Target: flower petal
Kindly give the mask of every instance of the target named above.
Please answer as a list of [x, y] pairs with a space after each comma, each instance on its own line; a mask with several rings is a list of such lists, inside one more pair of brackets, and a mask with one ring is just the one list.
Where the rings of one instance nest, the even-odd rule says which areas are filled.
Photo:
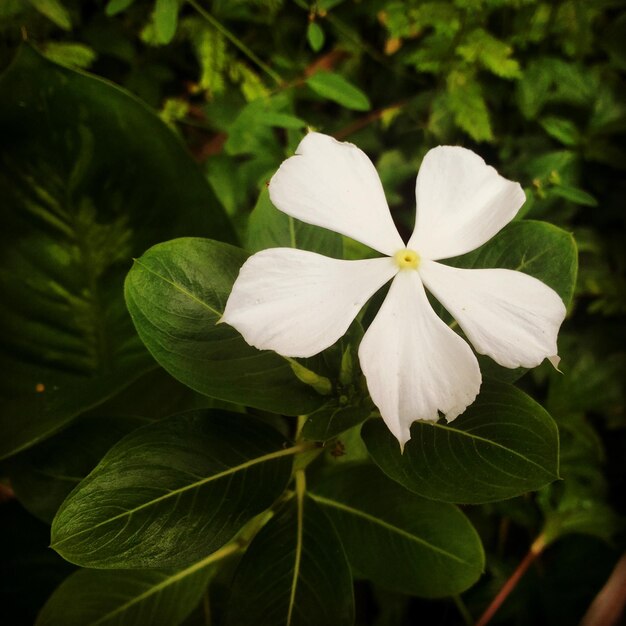
[[470, 150], [453, 146], [440, 146], [429, 151], [424, 158], [419, 171], [416, 184], [416, 199], [417, 205], [415, 229], [407, 247], [416, 250], [422, 257], [434, 260], [448, 258], [469, 252], [486, 242], [511, 221], [525, 201], [525, 195], [520, 185], [501, 177], [493, 167], [487, 165], [482, 158]]
[[372, 399], [378, 407], [385, 422], [402, 446], [410, 439], [410, 426], [415, 420], [437, 421], [440, 410], [449, 422], [463, 412], [474, 400], [480, 388], [481, 376], [477, 360], [468, 344], [439, 318], [430, 305], [418, 273], [412, 270], [405, 270], [398, 273], [378, 314], [366, 332], [359, 349], [360, 361]]
[[314, 355], [333, 344], [343, 335], [367, 300], [399, 270], [389, 257], [354, 261], [332, 259], [315, 253], [287, 248], [276, 248], [262, 251], [250, 257], [242, 267], [227, 303], [222, 320], [237, 329], [248, 343], [260, 349], [271, 349], [284, 356], [305, 357]]
[[304, 222], [329, 229], [357, 240], [389, 256], [405, 246], [392, 220], [379, 177], [369, 158], [353, 144], [339, 142], [327, 135], [311, 132], [301, 141], [294, 156], [285, 161], [270, 181], [269, 190], [271, 200], [278, 209]]
[[539, 365], [544, 359], [557, 356], [557, 333], [566, 313], [566, 308], [558, 294], [539, 280], [521, 272], [504, 269], [460, 269], [424, 260], [419, 269], [425, 285], [458, 322], [477, 352], [488, 355], [502, 366], [510, 368], [521, 367], [531, 368]]

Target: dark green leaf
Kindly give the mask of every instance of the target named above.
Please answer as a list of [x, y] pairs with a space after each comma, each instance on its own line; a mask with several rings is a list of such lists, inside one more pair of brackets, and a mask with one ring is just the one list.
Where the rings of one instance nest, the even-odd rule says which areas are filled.
[[475, 504], [506, 499], [540, 488], [558, 478], [558, 457], [559, 447], [557, 426], [550, 416], [542, 407], [521, 391], [506, 383], [484, 382], [477, 400], [465, 412], [450, 424], [415, 422], [411, 430], [412, 437], [402, 454], [397, 441], [381, 420], [372, 420], [364, 425], [362, 434], [372, 458], [387, 475], [417, 494], [438, 501], [468, 504]]
[[30, 4], [38, 11], [52, 21], [57, 26], [65, 30], [69, 30], [72, 28], [71, 19], [68, 11], [62, 4], [61, 0], [29, 0]]
[[511, 223], [491, 240], [477, 250], [452, 260], [448, 264], [464, 268], [486, 268], [497, 267], [521, 271], [540, 280], [557, 292], [567, 306], [571, 303], [575, 285], [578, 265], [576, 244], [571, 234], [549, 223], [528, 220]]
[[191, 563], [223, 546], [250, 518], [264, 510], [282, 493], [290, 477], [292, 449], [284, 447], [284, 440], [276, 431], [256, 420], [241, 414], [213, 411], [197, 411], [170, 417], [132, 432], [111, 449], [96, 468], [70, 495], [60, 508], [52, 526], [52, 547], [66, 559], [82, 566], [104, 568], [178, 567]]
[[484, 556], [479, 537], [467, 518], [454, 506], [421, 498], [386, 477], [373, 467], [352, 465], [330, 475], [324, 483], [316, 487], [312, 496], [328, 515], [339, 533], [351, 564], [356, 572], [382, 586], [409, 594], [430, 597], [438, 597], [459, 593], [473, 584], [479, 578], [484, 566]]
[[366, 94], [347, 80], [342, 75], [324, 71], [313, 73], [306, 81], [307, 85], [316, 93], [322, 97], [337, 103], [349, 109], [359, 111], [366, 111], [371, 108], [371, 104]]
[[173, 376], [196, 391], [215, 398], [291, 415], [306, 414], [319, 407], [324, 400], [309, 387], [299, 382], [285, 359], [269, 351], [259, 351], [247, 344], [236, 330], [226, 325], [217, 325], [236, 276], [248, 253], [229, 245], [204, 239], [186, 238], [155, 245], [139, 259], [127, 277], [125, 291], [128, 308], [141, 338], [158, 362]]
[[201, 599], [212, 572], [211, 564], [213, 559], [209, 557], [182, 570], [171, 571], [163, 570], [132, 571], [126, 570], [80, 570], [74, 573], [57, 588], [39, 614], [36, 626], [137, 626], [160, 625], [175, 626], [184, 620]]
[[581, 189], [575, 187], [564, 185], [556, 185], [550, 188], [550, 193], [570, 201], [576, 204], [586, 206], [598, 206], [598, 201], [590, 194]]
[[294, 497], [282, 507], [253, 540], [236, 571], [226, 612], [225, 626], [318, 626], [325, 624], [336, 626], [350, 626], [354, 619], [353, 594], [350, 570], [341, 544], [331, 524], [316, 504], [306, 497], [302, 500]]
[[145, 423], [143, 419], [120, 417], [105, 417], [80, 420], [41, 444], [18, 455], [8, 463], [8, 473], [14, 490], [18, 498], [25, 508], [44, 521], [50, 523], [62, 502], [76, 486], [98, 463], [108, 449], [129, 432]]
[[569, 147], [577, 145], [580, 141], [580, 134], [575, 124], [570, 120], [553, 116], [549, 116], [540, 120], [540, 122], [545, 131], [552, 137], [564, 145]]
[[157, 241], [172, 236], [194, 234], [233, 238], [231, 227], [201, 173], [176, 138], [157, 116], [127, 92], [99, 79], [55, 65], [25, 45], [0, 81], [0, 137], [0, 194], [3, 210], [3, 226], [0, 241], [4, 256], [0, 276], [2, 329], [0, 333], [0, 394], [5, 397], [0, 415], [0, 457], [17, 452], [49, 436], [83, 411], [108, 398], [154, 365], [135, 332], [123, 302], [122, 284], [133, 257]]
[[342, 406], [336, 403], [332, 403], [319, 409], [310, 415], [305, 424], [302, 430], [302, 435], [306, 440], [321, 441], [325, 441], [333, 438], [351, 428], [365, 421], [371, 412], [371, 407], [367, 406]]
[[252, 252], [274, 247], [289, 247], [312, 251], [336, 258], [342, 258], [342, 250], [343, 246], [341, 236], [331, 231], [304, 223], [278, 210], [272, 204], [266, 187], [261, 191], [256, 205], [249, 218], [247, 244], [247, 248]]
[[108, 16], [113, 16], [125, 10], [133, 4], [134, 0], [109, 0], [105, 8], [105, 14]]

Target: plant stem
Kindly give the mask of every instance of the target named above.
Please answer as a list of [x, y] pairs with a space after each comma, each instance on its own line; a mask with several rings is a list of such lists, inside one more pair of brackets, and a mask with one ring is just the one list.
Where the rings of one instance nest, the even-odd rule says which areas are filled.
[[284, 82], [280, 75], [277, 73], [265, 63], [249, 48], [238, 38], [205, 9], [198, 4], [195, 0], [187, 0], [188, 3], [207, 21], [256, 65], [270, 77], [278, 86]]
[[486, 626], [506, 599], [515, 588], [527, 570], [543, 551], [546, 546], [546, 541], [543, 534], [538, 536], [531, 546], [527, 554], [503, 586], [482, 615], [476, 623], [476, 626]]
[[474, 622], [472, 616], [460, 595], [456, 594], [451, 597], [460, 614], [461, 615], [466, 626], [473, 626]]

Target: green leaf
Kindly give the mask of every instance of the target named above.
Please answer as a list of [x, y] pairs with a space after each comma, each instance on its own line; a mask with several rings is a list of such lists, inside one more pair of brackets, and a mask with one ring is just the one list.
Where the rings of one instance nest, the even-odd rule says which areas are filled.
[[39, 446], [29, 449], [9, 461], [7, 472], [16, 495], [26, 509], [47, 523], [51, 522], [59, 507], [68, 495], [78, 484], [98, 463], [107, 451], [124, 436], [134, 429], [144, 424], [145, 420], [139, 418], [117, 417], [91, 418], [78, 421], [59, 434], [47, 440]]
[[331, 439], [366, 420], [371, 413], [371, 407], [367, 406], [342, 406], [334, 402], [319, 409], [311, 414], [305, 423], [302, 431], [302, 435], [305, 439], [315, 441], [325, 441]]
[[312, 496], [328, 515], [340, 536], [353, 569], [376, 584], [404, 593], [427, 597], [441, 597], [462, 592], [476, 582], [484, 569], [484, 555], [479, 537], [467, 518], [455, 506], [420, 498], [383, 475], [375, 467], [352, 465], [331, 474], [325, 482], [314, 488]]
[[35, 626], [133, 626], [155, 624], [175, 626], [183, 621], [200, 601], [213, 571], [212, 565], [216, 559], [211, 555], [206, 558], [184, 569], [175, 571], [161, 570], [132, 571], [126, 570], [79, 570], [66, 579], [54, 592], [40, 612]]
[[226, 612], [225, 626], [318, 626], [325, 624], [336, 626], [352, 626], [354, 618], [353, 594], [351, 575], [344, 551], [333, 527], [316, 503], [307, 498], [294, 497], [282, 507], [253, 540], [235, 573]]
[[105, 8], [105, 14], [108, 16], [113, 16], [125, 10], [133, 4], [135, 0], [109, 0]]
[[549, 116], [540, 120], [540, 124], [549, 135], [564, 145], [569, 147], [576, 146], [581, 140], [580, 134], [575, 124], [570, 120], [554, 116]]
[[218, 324], [233, 283], [248, 254], [230, 245], [203, 239], [183, 238], [154, 246], [138, 259], [127, 277], [125, 291], [128, 308], [141, 338], [154, 357], [172, 376], [193, 389], [208, 396], [275, 412], [293, 415], [306, 414], [318, 408], [324, 400], [312, 390], [298, 381], [288, 361], [272, 352], [258, 350], [248, 345], [237, 331], [226, 325]]
[[307, 224], [291, 217], [275, 208], [271, 202], [267, 188], [263, 188], [261, 192], [256, 205], [249, 218], [247, 238], [247, 248], [252, 252], [274, 247], [290, 247], [315, 252], [336, 258], [342, 258], [343, 245], [341, 236], [331, 231]]
[[366, 111], [371, 109], [371, 104], [366, 94], [347, 80], [341, 75], [334, 73], [323, 71], [315, 73], [306, 79], [306, 84], [317, 94], [322, 97], [337, 103], [349, 109], [359, 111]]
[[163, 44], [168, 44], [173, 38], [176, 32], [178, 20], [178, 10], [179, 12], [178, 0], [156, 0], [154, 12], [153, 16], [155, 32], [157, 42]]
[[111, 449], [95, 469], [70, 495], [60, 508], [52, 524], [51, 545], [64, 558], [81, 566], [101, 568], [126, 568], [175, 567], [187, 565], [223, 546], [251, 518], [269, 507], [285, 488], [291, 472], [291, 456], [297, 450], [284, 447], [284, 439], [270, 427], [246, 415], [221, 411], [195, 411], [166, 418], [132, 432]]
[[47, 58], [57, 63], [71, 67], [82, 68], [87, 68], [96, 60], [96, 54], [93, 49], [83, 44], [68, 42], [47, 42], [44, 47], [43, 52]]
[[496, 38], [486, 31], [481, 28], [477, 28], [470, 33], [465, 39], [463, 45], [458, 46], [457, 53], [466, 60], [472, 62], [478, 62], [494, 74], [503, 78], [517, 78], [521, 76], [521, 71], [518, 63], [515, 59], [509, 58], [512, 52], [512, 48], [504, 42]]
[[571, 234], [549, 223], [529, 220], [523, 220], [510, 224], [486, 244], [474, 251], [445, 263], [464, 268], [503, 268], [521, 271], [540, 280], [556, 291], [568, 307], [571, 303], [576, 282], [578, 262], [576, 244]]
[[307, 29], [307, 40], [311, 49], [315, 52], [319, 52], [323, 46], [325, 41], [325, 36], [324, 32], [322, 28], [318, 23], [314, 21], [309, 21]]
[[68, 11], [60, 1], [61, 0], [29, 0], [30, 3], [36, 10], [49, 19], [60, 28], [64, 30], [70, 30], [72, 26], [70, 15]]
[[550, 188], [550, 193], [565, 199], [576, 204], [584, 206], [590, 206], [594, 207], [598, 206], [598, 201], [590, 194], [581, 189], [566, 185], [559, 184]]
[[372, 458], [387, 475], [408, 489], [424, 497], [439, 501], [466, 504], [476, 504], [507, 499], [538, 489], [558, 478], [558, 461], [559, 447], [557, 427], [549, 414], [526, 394], [512, 386], [503, 383], [485, 382], [476, 401], [460, 416], [450, 424], [415, 422], [411, 430], [412, 437], [402, 454], [397, 441], [381, 420], [371, 420], [364, 425], [362, 435]]
[[0, 90], [4, 95], [0, 104], [0, 196], [3, 200], [3, 226], [0, 239], [4, 259], [0, 275], [2, 329], [0, 333], [0, 358], [2, 407], [0, 411], [0, 457], [10, 455], [49, 436], [82, 412], [109, 398], [154, 364], [136, 335], [122, 298], [122, 285], [133, 256], [166, 237], [193, 234], [234, 238], [232, 229], [202, 174], [172, 132], [139, 100], [109, 83], [53, 64], [25, 45], [0, 80]]
[[493, 141], [493, 135], [489, 112], [482, 92], [481, 85], [470, 75], [461, 71], [454, 71], [449, 74], [447, 81], [447, 92], [445, 102], [452, 113], [456, 124], [460, 128], [476, 141]]

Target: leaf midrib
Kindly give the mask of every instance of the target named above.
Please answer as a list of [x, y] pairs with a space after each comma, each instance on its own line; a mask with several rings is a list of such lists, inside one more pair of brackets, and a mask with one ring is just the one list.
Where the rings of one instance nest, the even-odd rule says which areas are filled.
[[310, 497], [321, 504], [338, 509], [354, 516], [363, 518], [369, 522], [382, 527], [390, 532], [397, 534], [432, 551], [442, 555], [459, 563], [472, 567], [471, 563], [411, 533], [380, 518], [374, 516], [360, 509], [358, 509], [344, 503], [313, 493], [308, 492]]
[[171, 491], [131, 509], [56, 541], [51, 543], [51, 547], [55, 549], [61, 545], [85, 533], [123, 518], [128, 517], [141, 510], [173, 497], [176, 497], [187, 491], [201, 487], [209, 483], [214, 481], [247, 469], [255, 465], [297, 453], [303, 450], [302, 444], [263, 455], [247, 461], [243, 463]]

